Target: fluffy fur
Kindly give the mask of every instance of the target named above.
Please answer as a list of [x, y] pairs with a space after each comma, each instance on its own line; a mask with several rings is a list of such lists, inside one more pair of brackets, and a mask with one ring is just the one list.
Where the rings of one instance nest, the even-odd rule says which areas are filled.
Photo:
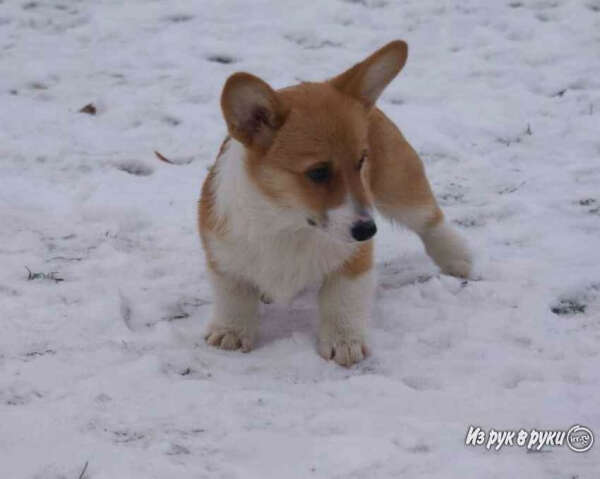
[[214, 313], [205, 337], [209, 344], [225, 349], [252, 350], [257, 331], [259, 299], [266, 298], [282, 302], [290, 300], [309, 284], [320, 284], [319, 302], [320, 316], [318, 351], [324, 357], [348, 367], [367, 355], [367, 326], [374, 285], [372, 266], [373, 235], [376, 229], [371, 216], [372, 209], [377, 208], [384, 216], [407, 226], [421, 236], [427, 252], [445, 273], [467, 277], [471, 267], [471, 257], [466, 244], [445, 221], [432, 193], [419, 158], [396, 127], [374, 104], [385, 87], [398, 73], [406, 61], [407, 49], [405, 42], [397, 41], [389, 44], [339, 76], [322, 83], [306, 83], [275, 91], [261, 79], [246, 73], [235, 73], [226, 82], [222, 96], [222, 110], [230, 132], [204, 184], [199, 205], [199, 226], [215, 295]]

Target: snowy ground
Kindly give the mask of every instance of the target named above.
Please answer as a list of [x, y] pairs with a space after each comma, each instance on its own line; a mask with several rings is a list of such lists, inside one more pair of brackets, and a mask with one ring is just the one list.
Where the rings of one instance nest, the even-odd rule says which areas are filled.
[[[600, 445], [581, 455], [562, 447], [531, 453], [515, 447], [494, 452], [463, 446], [469, 424], [488, 428], [566, 428], [579, 422], [600, 434], [600, 4], [598, 0], [409, 1], [369, 0], [317, 2], [265, 1], [244, 2], [0, 0], [0, 477], [8, 479], [79, 478], [87, 461], [87, 478], [457, 478], [596, 478], [600, 467]], [[279, 87], [303, 80], [319, 80], [338, 73], [389, 40], [405, 38], [411, 47], [406, 68], [380, 99], [380, 106], [396, 121], [423, 158], [441, 205], [478, 251], [478, 281], [465, 282], [439, 274], [412, 233], [385, 226], [377, 236], [379, 287], [372, 325], [373, 356], [349, 371], [321, 359], [316, 352], [314, 291], [298, 298], [291, 307], [265, 306], [258, 349], [247, 355], [208, 348], [201, 339], [212, 301], [195, 226], [195, 204], [207, 166], [213, 161], [224, 133], [218, 100], [223, 81], [234, 71], [247, 69]], [[177, 167], [156, 160], [153, 149], [183, 163]], [[98, 107], [96, 116], [77, 112], [90, 101]]]

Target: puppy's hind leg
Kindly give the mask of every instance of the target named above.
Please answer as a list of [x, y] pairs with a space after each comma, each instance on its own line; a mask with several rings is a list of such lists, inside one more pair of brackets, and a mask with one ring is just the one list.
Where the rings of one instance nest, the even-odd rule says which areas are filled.
[[378, 208], [383, 215], [406, 226], [417, 233], [423, 242], [427, 253], [444, 273], [454, 276], [466, 278], [470, 276], [472, 265], [472, 256], [469, 248], [463, 237], [446, 221], [442, 212], [437, 206], [428, 208], [423, 206], [410, 208], [405, 207], [393, 208], [387, 206]]
[[418, 232], [428, 254], [431, 257], [444, 273], [454, 276], [466, 278], [470, 276], [472, 269], [472, 255], [470, 250], [463, 237], [445, 220], [441, 211], [438, 207], [434, 216], [434, 221], [425, 223], [420, 231], [414, 230]]
[[460, 277], [469, 277], [472, 266], [472, 255], [465, 241], [455, 229], [447, 222], [433, 195], [420, 158], [391, 121], [380, 112], [376, 112], [371, 123], [369, 133], [373, 159], [369, 161], [369, 183], [374, 199], [375, 206], [382, 215], [406, 226], [417, 233], [423, 242], [428, 254], [444, 273]]

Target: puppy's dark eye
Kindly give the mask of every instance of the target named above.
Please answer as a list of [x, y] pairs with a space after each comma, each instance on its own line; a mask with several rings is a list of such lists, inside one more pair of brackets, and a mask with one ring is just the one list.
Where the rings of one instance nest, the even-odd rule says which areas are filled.
[[367, 159], [368, 158], [368, 154], [365, 150], [365, 152], [363, 152], [361, 157], [357, 165], [357, 169], [360, 171], [362, 168], [364, 163]]
[[318, 167], [317, 167], [307, 171], [306, 174], [310, 179], [316, 183], [323, 183], [329, 180], [331, 176], [331, 171], [329, 165], [323, 165]]

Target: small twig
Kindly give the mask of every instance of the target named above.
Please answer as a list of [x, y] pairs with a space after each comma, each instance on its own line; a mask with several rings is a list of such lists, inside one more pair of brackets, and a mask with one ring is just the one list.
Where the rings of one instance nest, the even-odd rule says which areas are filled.
[[177, 164], [175, 163], [164, 156], [159, 152], [155, 150], [154, 152], [158, 159], [169, 164]]
[[26, 266], [25, 267], [28, 272], [28, 275], [27, 280], [31, 280], [35, 279], [35, 277], [31, 270]]
[[28, 275], [27, 280], [30, 281], [38, 279], [46, 279], [51, 280], [57, 283], [60, 282], [64, 281], [64, 278], [61, 278], [57, 276], [58, 272], [42, 273], [33, 273], [26, 265], [25, 267], [28, 272]]
[[46, 261], [81, 261], [85, 258], [81, 257], [70, 257], [60, 256], [57, 256], [50, 258]]
[[87, 470], [89, 461], [86, 461], [86, 462], [80, 474], [78, 479], [83, 479]]
[[190, 164], [193, 160], [193, 157], [189, 157], [179, 158], [175, 160], [170, 159], [166, 157], [159, 152], [155, 150], [154, 151], [154, 152], [157, 158], [162, 161], [169, 164], [178, 166]]

